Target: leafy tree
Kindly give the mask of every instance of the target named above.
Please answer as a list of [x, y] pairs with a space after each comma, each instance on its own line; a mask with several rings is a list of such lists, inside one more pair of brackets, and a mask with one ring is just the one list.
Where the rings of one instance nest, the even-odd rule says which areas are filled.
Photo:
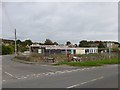
[[26, 40], [24, 41], [25, 45], [31, 45], [32, 43], [32, 41], [30, 40]]
[[75, 44], [74, 43], [75, 47], [76, 47], [79, 45]]
[[2, 45], [0, 45], [0, 55], [2, 55]]
[[11, 46], [7, 46], [8, 51], [9, 53], [7, 54], [13, 54], [14, 52], [14, 48]]
[[120, 48], [120, 42], [118, 47]]
[[17, 42], [17, 51], [23, 52], [27, 50], [28, 50], [30, 49], [26, 46], [30, 46], [33, 42], [29, 39], [30, 40], [27, 40], [23, 41], [19, 40], [15, 41]]
[[21, 47], [20, 51], [23, 52], [28, 50], [28, 48], [26, 47]]
[[104, 44], [101, 42], [100, 42], [98, 46], [98, 48], [105, 48]]
[[54, 45], [52, 41], [50, 39], [46, 39], [45, 43], [43, 44], [48, 45]]
[[90, 44], [93, 44], [95, 42], [93, 41], [89, 41]]
[[33, 42], [30, 40], [26, 40], [22, 42], [21, 45], [22, 47], [26, 47], [27, 45], [30, 46]]
[[105, 49], [105, 47], [103, 43], [104, 42], [100, 42], [98, 46], [98, 52], [105, 51], [104, 47]]
[[71, 43], [72, 42], [68, 41], [67, 40], [66, 45], [71, 45]]
[[89, 47], [89, 42], [88, 44], [87, 40], [83, 40], [79, 42], [79, 47]]
[[58, 43], [56, 42], [52, 43], [55, 45], [58, 45]]
[[9, 54], [13, 54], [14, 52], [14, 48], [12, 46], [8, 46], [2, 45], [2, 54], [4, 55]]
[[22, 44], [21, 40], [17, 40], [16, 43], [18, 44]]

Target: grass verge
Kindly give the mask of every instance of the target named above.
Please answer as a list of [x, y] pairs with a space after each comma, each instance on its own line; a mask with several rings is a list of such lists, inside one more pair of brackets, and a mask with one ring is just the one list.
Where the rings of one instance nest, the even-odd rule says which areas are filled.
[[56, 64], [53, 65], [63, 65], [76, 66], [101, 66], [107, 64], [116, 64], [120, 63], [120, 60], [116, 59], [112, 59], [108, 60], [98, 60], [92, 61], [78, 62], [64, 62], [66, 61], [59, 62]]

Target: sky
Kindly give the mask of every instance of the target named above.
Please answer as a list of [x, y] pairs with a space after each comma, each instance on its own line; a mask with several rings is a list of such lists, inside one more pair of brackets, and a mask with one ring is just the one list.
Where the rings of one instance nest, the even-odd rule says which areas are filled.
[[2, 3], [2, 36], [0, 36], [0, 37], [8, 39], [14, 39], [14, 30], [16, 27], [17, 33], [17, 38], [21, 40], [31, 39], [32, 41], [37, 42], [43, 42], [47, 39], [50, 39], [59, 43], [63, 44], [67, 41], [71, 41], [73, 43], [79, 43], [79, 41], [84, 40], [91, 40], [96, 41], [94, 40], [113, 41], [118, 41], [118, 3], [116, 2], [25, 2], [6, 2]]

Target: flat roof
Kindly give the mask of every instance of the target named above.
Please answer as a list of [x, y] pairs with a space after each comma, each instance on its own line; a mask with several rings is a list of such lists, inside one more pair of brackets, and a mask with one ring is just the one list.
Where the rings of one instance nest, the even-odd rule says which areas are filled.
[[38, 48], [45, 47], [47, 49], [98, 49], [98, 47], [70, 47], [63, 45], [42, 45], [36, 44], [38, 45], [30, 45], [30, 47], [40, 47]]

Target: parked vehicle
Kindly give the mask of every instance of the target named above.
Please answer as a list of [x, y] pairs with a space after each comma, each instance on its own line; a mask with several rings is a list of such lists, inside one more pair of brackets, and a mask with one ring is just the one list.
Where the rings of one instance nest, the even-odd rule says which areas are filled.
[[72, 61], [75, 61], [73, 62], [77, 61], [81, 62], [81, 58], [76, 56], [74, 56], [72, 57]]

